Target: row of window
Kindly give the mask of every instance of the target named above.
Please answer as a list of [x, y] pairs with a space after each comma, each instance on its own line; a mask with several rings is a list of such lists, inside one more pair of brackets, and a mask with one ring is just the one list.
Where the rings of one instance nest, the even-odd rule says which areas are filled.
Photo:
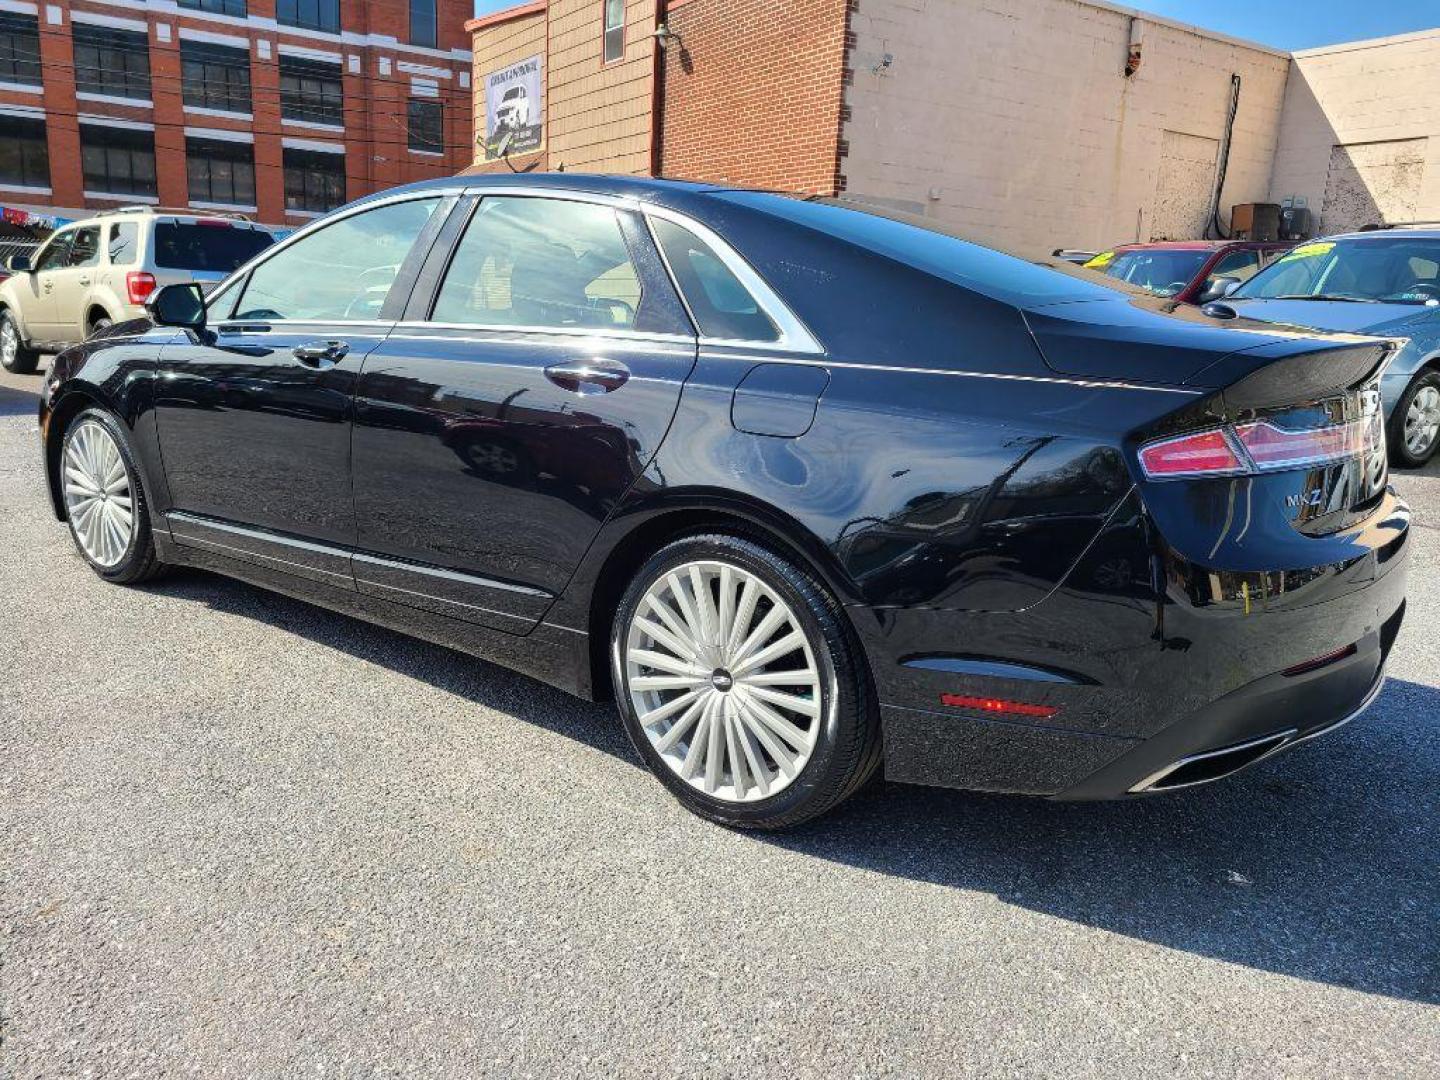
[[[277, 0], [275, 7], [276, 22], [283, 26], [290, 26], [338, 34], [341, 29], [340, 0]], [[434, 48], [437, 41], [436, 0], [408, 0], [410, 28], [410, 43]], [[242, 18], [247, 15], [247, 0], [179, 0], [179, 7]]]

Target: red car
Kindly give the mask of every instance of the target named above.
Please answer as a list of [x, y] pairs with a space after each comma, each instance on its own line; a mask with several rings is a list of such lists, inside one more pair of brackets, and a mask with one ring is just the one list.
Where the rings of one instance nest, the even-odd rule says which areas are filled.
[[1147, 290], [1156, 295], [1194, 304], [1207, 303], [1224, 295], [1228, 278], [1238, 285], [1294, 246], [1294, 242], [1254, 241], [1169, 241], [1121, 245], [1098, 254], [1082, 265]]

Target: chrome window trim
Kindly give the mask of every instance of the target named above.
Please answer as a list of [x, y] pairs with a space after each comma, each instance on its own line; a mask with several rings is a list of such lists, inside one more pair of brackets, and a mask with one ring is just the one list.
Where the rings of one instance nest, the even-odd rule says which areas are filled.
[[[529, 341], [532, 337], [591, 338], [621, 342], [641, 342], [683, 345], [693, 350], [697, 340], [692, 336], [612, 328], [596, 328], [592, 327], [568, 329], [562, 327], [475, 323], [439, 322], [424, 320], [404, 320], [394, 323], [394, 332], [412, 340], [466, 340], [453, 334], [434, 333], [428, 334], [415, 331], [450, 331], [483, 335], [528, 335], [518, 341]], [[472, 340], [481, 341], [496, 340], [489, 336], [477, 336]]]
[[716, 338], [700, 334], [699, 341], [705, 345], [734, 345], [775, 348], [781, 351], [803, 354], [823, 354], [825, 350], [800, 320], [744, 258], [727, 242], [712, 230], [684, 214], [666, 208], [647, 205], [642, 211], [647, 230], [671, 281], [698, 334], [700, 326], [688, 299], [681, 288], [673, 267], [653, 227], [652, 217], [667, 221], [691, 232], [712, 249], [726, 267], [749, 293], [778, 330], [780, 336], [778, 341]]
[[227, 330], [242, 331], [251, 327], [260, 326], [283, 329], [291, 327], [300, 328], [311, 326], [331, 327], [336, 326], [363, 328], [372, 328], [386, 334], [395, 324], [393, 320], [304, 319], [235, 318], [222, 319], [211, 327], [218, 332]]

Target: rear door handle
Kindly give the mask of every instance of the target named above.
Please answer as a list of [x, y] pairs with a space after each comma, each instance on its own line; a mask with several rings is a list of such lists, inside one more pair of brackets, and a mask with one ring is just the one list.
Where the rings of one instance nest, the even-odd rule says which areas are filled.
[[622, 386], [630, 376], [630, 369], [621, 362], [602, 358], [593, 358], [588, 360], [552, 365], [545, 368], [547, 378], [561, 388], [579, 394], [586, 395], [611, 392]]
[[332, 366], [344, 357], [349, 351], [349, 345], [343, 341], [327, 340], [306, 343], [295, 347], [291, 353], [302, 363], [314, 367], [325, 367]]

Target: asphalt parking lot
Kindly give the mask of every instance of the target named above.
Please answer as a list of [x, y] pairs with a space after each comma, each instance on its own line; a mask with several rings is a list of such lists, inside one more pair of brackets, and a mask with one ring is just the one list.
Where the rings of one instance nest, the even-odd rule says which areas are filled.
[[1219, 786], [1130, 804], [1064, 805], [883, 784], [806, 830], [775, 837], [733, 834], [689, 816], [640, 768], [609, 708], [583, 704], [507, 671], [234, 582], [190, 571], [137, 590], [107, 586], [88, 571], [46, 505], [35, 454], [34, 377], [0, 377], [0, 611], [6, 654], [0, 679], [0, 1076], [582, 1075], [818, 1076], [941, 1075], [1440, 1076], [1440, 463], [1396, 478], [1418, 518], [1409, 615], [1379, 704], [1350, 728]]

